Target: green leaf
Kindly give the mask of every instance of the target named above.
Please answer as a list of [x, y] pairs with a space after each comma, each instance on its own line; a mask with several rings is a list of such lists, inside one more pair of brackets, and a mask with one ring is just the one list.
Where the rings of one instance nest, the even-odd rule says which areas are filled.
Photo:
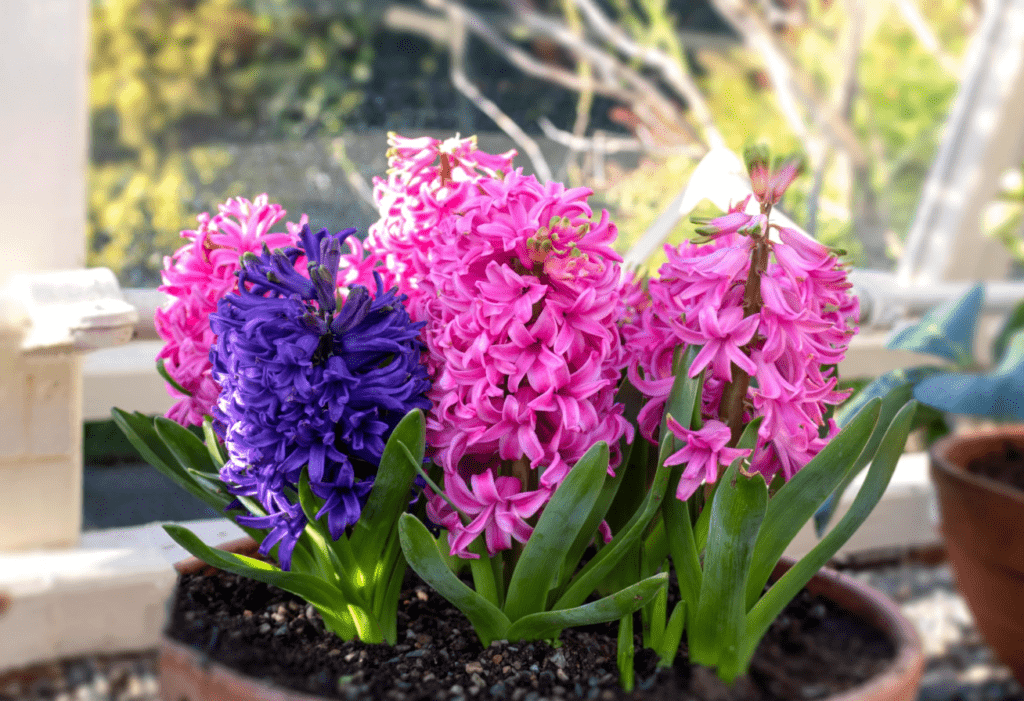
[[1013, 336], [1019, 331], [1024, 329], [1024, 302], [1020, 302], [1012, 311], [1005, 320], [992, 344], [992, 356], [996, 363], [1001, 362]]
[[668, 614], [667, 609], [667, 587], [661, 589], [652, 601], [640, 610], [646, 614], [645, 632], [647, 639], [644, 646], [653, 649], [659, 649], [663, 643]]
[[[939, 371], [931, 368], [917, 368], [908, 370], [898, 370], [878, 378], [853, 399], [858, 399], [881, 380], [887, 377], [891, 378], [891, 383], [887, 383], [884, 390], [880, 387], [873, 395], [881, 398], [882, 404], [877, 423], [866, 446], [853, 466], [833, 493], [829, 496], [815, 513], [814, 518], [816, 534], [819, 538], [824, 534], [833, 515], [848, 487], [871, 461], [886, 430], [897, 413], [913, 396], [914, 384]], [[843, 420], [837, 423], [841, 426], [845, 426], [853, 416], [844, 412]], [[928, 419], [923, 412], [917, 412], [916, 417], [920, 426], [922, 419]], [[866, 400], [858, 403], [861, 408], [867, 404]]]
[[410, 514], [403, 514], [398, 524], [402, 551], [411, 568], [428, 584], [453, 605], [465, 614], [472, 624], [483, 646], [487, 648], [493, 640], [507, 639], [507, 633], [511, 623], [502, 611], [468, 587], [451, 572], [434, 539], [424, 525]]
[[620, 618], [617, 639], [617, 665], [620, 677], [620, 685], [624, 691], [629, 692], [633, 690], [635, 683], [635, 652], [633, 628], [633, 615], [630, 613]]
[[[381, 458], [375, 481], [359, 519], [352, 528], [349, 541], [361, 567], [369, 574], [378, 566], [384, 540], [397, 526], [398, 517], [407, 509], [417, 471], [416, 459], [422, 463], [425, 447], [425, 423], [422, 411], [414, 408], [397, 425], [389, 438]], [[411, 452], [412, 460], [407, 456]]]
[[822, 566], [826, 564], [861, 525], [882, 497], [905, 447], [906, 440], [913, 425], [916, 403], [912, 401], [904, 406], [887, 429], [862, 486], [849, 510], [831, 531], [807, 554], [773, 585], [749, 612], [746, 619], [741, 664], [747, 666], [759, 642], [773, 621]]
[[213, 429], [212, 421], [209, 417], [205, 417], [203, 424], [203, 431], [205, 439], [205, 444], [212, 460], [219, 470], [225, 464], [227, 457], [224, 453], [221, 445]]
[[153, 421], [157, 433], [182, 467], [195, 469], [207, 474], [219, 481], [219, 466], [215, 464], [209, 451], [202, 441], [193, 433], [179, 424], [163, 417], [158, 417]]
[[179, 393], [187, 397], [193, 397], [192, 393], [186, 389], [170, 376], [165, 366], [165, 358], [160, 358], [156, 360], [156, 365], [158, 373], [171, 387]]
[[339, 616], [334, 612], [350, 608], [340, 591], [327, 583], [311, 575], [284, 571], [272, 564], [253, 558], [217, 550], [206, 545], [193, 533], [186, 528], [174, 525], [165, 525], [164, 529], [179, 545], [204, 562], [218, 569], [276, 586], [300, 597], [317, 608], [324, 617], [325, 624], [334, 632], [345, 639], [352, 639], [356, 635], [358, 625]]
[[152, 420], [139, 413], [129, 414], [115, 407], [112, 412], [113, 420], [140, 454], [144, 460], [183, 489], [218, 511], [223, 512], [232, 499], [224, 493], [215, 493], [203, 487], [182, 468], [177, 459], [154, 429]]
[[548, 593], [554, 586], [570, 549], [593, 510], [607, 474], [609, 454], [607, 443], [598, 442], [579, 459], [556, 490], [545, 507], [514, 569], [506, 594], [504, 613], [513, 622], [527, 615], [542, 611], [546, 608]]
[[[670, 493], [664, 504], [662, 514], [664, 521], [672, 564], [675, 571], [681, 599], [687, 603], [691, 617], [695, 614], [703, 577], [698, 549], [687, 503], [681, 501]], [[677, 483], [678, 477], [686, 466], [678, 466], [673, 470], [670, 484]], [[710, 512], [710, 506], [704, 512]]]
[[931, 309], [915, 324], [896, 332], [887, 343], [887, 347], [934, 355], [951, 361], [961, 367], [966, 367], [974, 364], [973, 347], [976, 326], [984, 295], [984, 285], [976, 284], [961, 297]]
[[[685, 354], [677, 360], [673, 385], [667, 398], [660, 425], [659, 445], [668, 439], [678, 442], [667, 428], [667, 420], [670, 415], [685, 428], [692, 428], [695, 420], [699, 420], [699, 411], [696, 410], [702, 394], [703, 380], [703, 372], [694, 378], [688, 377], [688, 372], [700, 348], [695, 346], [690, 346]], [[676, 451], [682, 446], [676, 446]]]
[[809, 462], [776, 492], [767, 508], [754, 548], [746, 592], [746, 611], [754, 605], [778, 560], [798, 532], [840, 483], [863, 453], [877, 423], [882, 401], [874, 398]]
[[667, 585], [668, 573], [660, 573], [594, 602], [572, 608], [539, 612], [528, 615], [512, 623], [507, 632], [507, 640], [536, 640], [556, 637], [559, 632], [565, 628], [582, 626], [614, 621], [634, 612], [655, 598], [659, 591]]
[[623, 461], [618, 468], [615, 477], [604, 475], [604, 481], [594, 506], [586, 521], [581, 528], [577, 538], [570, 547], [562, 563], [560, 574], [557, 581], [557, 587], [562, 587], [572, 576], [575, 572], [586, 548], [594, 541], [600, 524], [605, 518], [615, 498], [622, 483], [626, 472], [630, 453], [632, 452], [632, 445], [627, 445], [623, 453]]
[[736, 663], [740, 653], [746, 613], [745, 594], [754, 546], [766, 510], [768, 499], [767, 485], [761, 475], [745, 476], [738, 471], [742, 458], [733, 462], [722, 478], [711, 506], [710, 526], [704, 564], [704, 575], [693, 626], [688, 635], [690, 657], [693, 662], [717, 667], [719, 676], [728, 684], [741, 672]]
[[982, 416], [1003, 421], [1024, 421], [1024, 402], [1020, 401], [1024, 393], [1024, 331], [1018, 331], [1011, 339], [998, 367], [990, 373], [983, 375], [976, 375], [960, 373], [939, 373], [920, 382], [914, 390], [914, 397], [922, 403], [945, 412], [963, 415]]
[[[753, 451], [757, 444], [759, 428], [764, 417], [757, 417], [748, 423], [735, 446], [740, 449]], [[706, 547], [711, 509], [706, 506], [701, 512], [694, 526], [694, 535], [698, 551], [703, 551]], [[713, 487], [713, 492], [717, 492], [718, 484]], [[713, 501], [713, 494], [709, 501]]]
[[611, 542], [596, 553], [572, 580], [552, 608], [559, 609], [566, 609], [578, 606], [605, 580], [618, 563], [640, 543], [650, 522], [658, 512], [665, 495], [670, 471], [663, 463], [668, 454], [663, 451], [652, 483], [641, 506], [627, 524], [616, 534]]
[[659, 655], [658, 667], [670, 667], [674, 662], [681, 642], [686, 620], [687, 602], [681, 600], [675, 606], [666, 626], [661, 647], [657, 651]]

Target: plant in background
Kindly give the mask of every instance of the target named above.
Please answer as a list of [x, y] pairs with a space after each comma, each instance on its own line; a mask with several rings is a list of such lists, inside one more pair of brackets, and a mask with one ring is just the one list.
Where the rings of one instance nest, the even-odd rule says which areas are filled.
[[881, 375], [862, 388], [837, 414], [837, 420], [844, 421], [872, 398], [881, 398], [890, 408], [912, 397], [929, 409], [918, 423], [927, 429], [926, 439], [929, 443], [949, 432], [946, 415], [976, 416], [1004, 422], [1024, 420], [1024, 404], [1020, 401], [1024, 388], [1024, 302], [1020, 303], [1007, 315], [992, 342], [990, 367], [987, 371], [975, 355], [977, 328], [984, 301], [984, 286], [978, 283], [957, 298], [931, 308], [917, 322], [895, 330], [886, 343], [886, 348], [905, 350], [936, 357], [935, 364], [899, 369]]
[[[430, 406], [418, 324], [412, 323], [396, 291], [384, 291], [378, 277], [375, 293], [353, 284], [339, 301], [338, 281], [343, 242], [354, 230], [331, 235], [325, 229], [314, 235], [305, 224], [298, 233], [298, 247], [243, 253], [236, 287], [222, 296], [208, 322], [216, 344], [210, 349], [211, 379], [220, 390], [212, 417], [205, 420], [206, 445], [178, 423], [115, 411], [115, 419], [146, 459], [206, 503], [232, 514], [239, 525], [261, 542], [260, 553], [275, 556], [281, 568], [266, 562], [210, 549], [184, 527], [167, 526], [169, 534], [193, 554], [220, 568], [276, 585], [305, 599], [319, 610], [328, 628], [346, 639], [395, 643], [397, 599], [405, 568], [397, 537], [398, 515], [406, 509], [419, 465], [424, 453], [422, 411]], [[307, 273], [296, 270], [304, 258]]]

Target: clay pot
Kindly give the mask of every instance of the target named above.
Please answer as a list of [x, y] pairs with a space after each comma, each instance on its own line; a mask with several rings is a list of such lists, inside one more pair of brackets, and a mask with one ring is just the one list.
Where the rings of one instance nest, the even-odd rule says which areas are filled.
[[[887, 670], [859, 687], [829, 698], [828, 701], [912, 701], [916, 699], [924, 665], [924, 655], [920, 640], [913, 626], [902, 614], [897, 605], [882, 593], [847, 576], [831, 570], [821, 570], [807, 586], [810, 593], [827, 598], [884, 633], [891, 639], [896, 649], [896, 657]], [[241, 674], [211, 660], [200, 651], [163, 636], [159, 652], [160, 697], [164, 701], [324, 701], [319, 697], [281, 688]], [[257, 546], [255, 542], [247, 538], [221, 545], [221, 549], [242, 554], [253, 554]], [[195, 558], [190, 558], [175, 565], [179, 573], [194, 573], [209, 567]], [[780, 576], [791, 566], [792, 562], [781, 562], [772, 576]]]
[[1000, 660], [1009, 666], [1018, 681], [1024, 684], [1024, 493], [1000, 482], [967, 472], [965, 466], [976, 459], [1004, 454], [1007, 442], [1024, 449], [1024, 426], [947, 437], [935, 443], [930, 452], [931, 475], [936, 487], [941, 517], [940, 529], [946, 543], [949, 561], [959, 589], [966, 599], [981, 634]]

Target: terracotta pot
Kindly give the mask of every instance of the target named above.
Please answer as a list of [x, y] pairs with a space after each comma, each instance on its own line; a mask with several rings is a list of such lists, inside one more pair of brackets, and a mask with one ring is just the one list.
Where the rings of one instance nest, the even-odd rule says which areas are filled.
[[[914, 627], [902, 614], [896, 604], [882, 593], [841, 573], [826, 569], [818, 573], [806, 587], [813, 594], [823, 596], [886, 634], [896, 647], [896, 657], [885, 671], [859, 687], [831, 697], [826, 701], [915, 701], [925, 662], [922, 645]], [[211, 660], [200, 651], [163, 636], [159, 653], [160, 698], [164, 701], [323, 701], [323, 698], [281, 688], [239, 673]], [[247, 538], [221, 545], [221, 549], [244, 554], [253, 554], [257, 543]], [[196, 558], [190, 558], [175, 565], [178, 573], [194, 573], [210, 567]], [[772, 576], [780, 576], [791, 566], [792, 562], [781, 562]]]
[[1024, 449], [1024, 426], [947, 437], [937, 442], [930, 451], [931, 475], [936, 487], [941, 517], [941, 530], [957, 585], [967, 601], [980, 632], [1000, 660], [1010, 667], [1019, 682], [1024, 683], [1024, 493], [1000, 482], [967, 472], [965, 466], [976, 459], [1003, 454], [1007, 442]]

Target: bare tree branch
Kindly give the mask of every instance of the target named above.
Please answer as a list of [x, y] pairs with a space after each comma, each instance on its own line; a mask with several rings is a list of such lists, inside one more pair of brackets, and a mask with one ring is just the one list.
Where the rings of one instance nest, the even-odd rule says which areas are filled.
[[552, 171], [538, 145], [529, 135], [493, 102], [485, 97], [481, 91], [466, 76], [464, 68], [464, 58], [466, 42], [465, 18], [461, 6], [453, 4], [445, 7], [450, 21], [450, 75], [453, 85], [479, 109], [490, 118], [519, 146], [532, 163], [538, 179], [547, 183], [553, 179]]
[[559, 129], [545, 116], [537, 120], [542, 131], [547, 138], [577, 152], [588, 152], [605, 154], [624, 153], [646, 153], [660, 155], [685, 155], [695, 159], [703, 156], [703, 149], [698, 146], [661, 147], [643, 142], [639, 139], [628, 137], [616, 137], [605, 135], [587, 138]]
[[714, 123], [713, 116], [704, 97], [684, 65], [670, 57], [664, 52], [654, 48], [640, 46], [606, 16], [593, 0], [572, 0], [583, 11], [591, 27], [627, 57], [640, 60], [658, 71], [662, 77], [688, 104], [701, 127], [708, 144], [712, 148], [724, 145], [724, 140]]
[[794, 131], [808, 146], [809, 155], [819, 161], [824, 151], [817, 142], [817, 138], [801, 112], [801, 107], [807, 110], [815, 124], [827, 133], [832, 144], [846, 153], [856, 167], [867, 162], [866, 155], [856, 135], [848, 122], [815, 96], [809, 81], [778, 43], [770, 29], [752, 9], [742, 0], [712, 0], [714, 6], [740, 34], [749, 48], [758, 53], [766, 68], [784, 117]]
[[916, 4], [913, 0], [890, 0], [903, 17], [908, 26], [915, 35], [919, 43], [932, 54], [943, 68], [952, 75], [958, 75], [959, 71], [958, 62], [951, 55], [944, 51], [937, 38]]

